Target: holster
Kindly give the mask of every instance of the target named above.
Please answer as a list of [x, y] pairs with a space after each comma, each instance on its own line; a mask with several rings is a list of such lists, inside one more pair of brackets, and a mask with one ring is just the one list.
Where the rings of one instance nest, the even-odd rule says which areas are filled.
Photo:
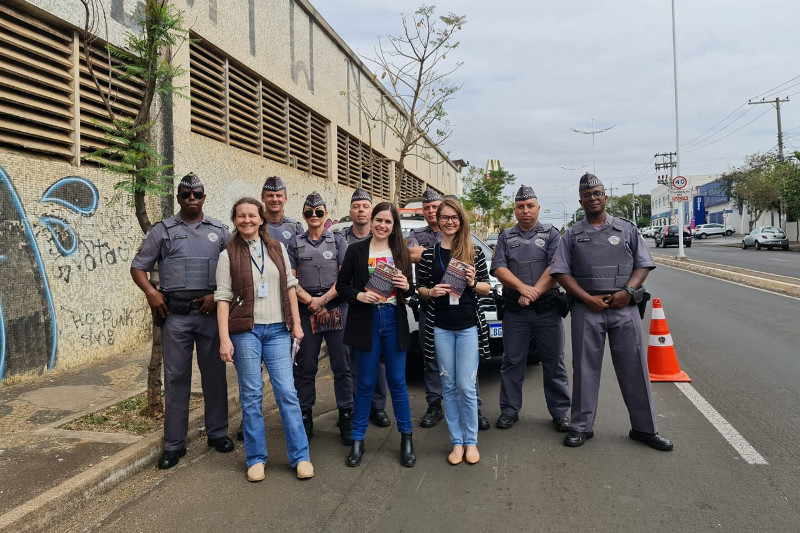
[[192, 310], [198, 310], [202, 306], [202, 302], [195, 300], [173, 298], [171, 299], [167, 299], [166, 302], [171, 313], [180, 314], [188, 314]]
[[496, 286], [492, 290], [492, 295], [496, 309], [497, 318], [501, 320], [503, 319], [505, 310], [505, 303], [501, 294], [498, 291]]
[[641, 319], [644, 319], [647, 303], [651, 298], [651, 294], [642, 286], [634, 292], [631, 300], [638, 308]]

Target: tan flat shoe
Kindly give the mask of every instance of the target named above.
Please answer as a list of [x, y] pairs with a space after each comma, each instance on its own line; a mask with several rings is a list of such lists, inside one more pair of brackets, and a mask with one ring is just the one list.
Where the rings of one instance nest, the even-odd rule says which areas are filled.
[[477, 446], [473, 445], [467, 445], [466, 448], [465, 459], [468, 464], [474, 464], [478, 463], [480, 459], [480, 455]]
[[461, 463], [464, 457], [464, 450], [463, 446], [458, 445], [453, 448], [452, 452], [448, 455], [448, 462], [452, 465], [456, 465]]
[[314, 471], [312, 463], [309, 461], [301, 461], [296, 468], [297, 478], [302, 479], [306, 479], [310, 478], [314, 476]]
[[261, 481], [265, 479], [265, 463], [256, 463], [247, 470], [247, 477], [248, 481], [253, 482], [257, 482]]

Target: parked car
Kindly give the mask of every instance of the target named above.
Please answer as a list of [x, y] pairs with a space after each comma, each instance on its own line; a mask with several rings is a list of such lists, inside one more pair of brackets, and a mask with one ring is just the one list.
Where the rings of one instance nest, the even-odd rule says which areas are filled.
[[780, 247], [784, 250], [789, 250], [789, 241], [786, 234], [780, 228], [770, 226], [766, 227], [755, 227], [749, 234], [745, 235], [742, 241], [742, 249], [746, 249], [752, 245], [757, 251], [764, 247], [771, 251], [774, 247]]
[[659, 226], [647, 226], [649, 227], [642, 228], [640, 231], [642, 236], [645, 237], [654, 237], [655, 232], [659, 230]]
[[730, 236], [734, 234], [734, 230], [725, 226], [726, 225], [715, 223], [708, 223], [695, 226], [694, 231], [694, 236], [697, 238], [704, 239], [710, 236], [719, 235]]
[[[494, 298], [502, 286], [496, 278], [490, 275], [490, 285], [494, 289], [488, 296], [480, 298], [480, 302], [489, 330], [490, 351], [493, 357], [502, 356], [503, 352], [503, 333], [502, 322], [497, 316], [497, 309]], [[421, 364], [422, 358], [419, 342], [419, 328], [418, 324], [419, 314], [419, 298], [415, 295], [407, 302], [413, 312], [408, 314], [409, 329], [411, 336], [411, 348], [408, 355], [409, 361]], [[400, 221], [404, 237], [408, 237], [411, 229], [427, 227], [427, 223], [421, 215], [414, 214], [407, 216], [407, 211], [412, 211], [412, 209], [402, 209]], [[473, 234], [472, 238], [473, 244], [481, 248], [486, 258], [487, 268], [491, 269], [492, 250], [488, 245]], [[352, 225], [352, 221], [336, 223], [330, 227], [330, 231], [339, 231]], [[532, 340], [528, 359], [530, 363], [538, 362], [538, 354], [535, 350]]]
[[[678, 225], [659, 226], [659, 230], [654, 235], [655, 245], [657, 248], [662, 246], [665, 248], [671, 245], [678, 246]], [[691, 232], [688, 227], [684, 227], [683, 238], [684, 247], [691, 247], [692, 239]]]
[[497, 243], [499, 238], [499, 234], [497, 233], [491, 233], [487, 238], [485, 242], [490, 248], [494, 249]]

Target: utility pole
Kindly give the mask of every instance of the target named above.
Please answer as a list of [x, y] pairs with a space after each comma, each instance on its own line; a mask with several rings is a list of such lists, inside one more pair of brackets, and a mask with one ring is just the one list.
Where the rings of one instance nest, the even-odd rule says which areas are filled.
[[[777, 127], [778, 149], [778, 158], [780, 162], [784, 162], [784, 148], [782, 131], [780, 109], [780, 104], [783, 103], [789, 102], [789, 98], [787, 96], [785, 99], [775, 98], [774, 102], [770, 100], [752, 101], [748, 101], [748, 105], [765, 104], [774, 104], [777, 114]], [[785, 211], [783, 195], [782, 193], [780, 201], [779, 226], [785, 230], [785, 221], [786, 219], [784, 213]]]
[[623, 183], [624, 186], [630, 185], [632, 188], [632, 200], [631, 204], [632, 216], [633, 222], [638, 226], [637, 222], [636, 211], [636, 199], [634, 190], [635, 186], [638, 182], [633, 183]]
[[573, 131], [582, 134], [592, 135], [592, 154], [593, 168], [593, 172], [596, 176], [595, 153], [595, 135], [609, 130], [616, 126], [613, 124], [607, 128], [599, 130], [595, 130], [593, 124], [594, 120], [592, 117], [591, 121], [592, 125], [591, 130], [587, 131], [580, 130], [573, 128], [570, 129]]
[[[656, 160], [655, 167], [656, 171], [667, 169], [669, 170], [669, 174], [661, 174], [657, 176], [657, 183], [668, 187], [668, 194], [670, 194], [670, 218], [673, 216], [674, 208], [671, 197], [673, 170], [677, 165], [677, 161], [672, 160], [677, 156], [677, 152], [666, 152], [664, 153], [657, 153], [653, 156]], [[671, 224], [671, 220], [667, 220], [667, 224]]]

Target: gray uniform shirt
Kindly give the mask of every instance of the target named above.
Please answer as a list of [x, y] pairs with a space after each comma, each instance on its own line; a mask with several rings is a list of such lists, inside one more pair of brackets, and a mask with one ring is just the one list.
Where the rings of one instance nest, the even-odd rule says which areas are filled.
[[296, 236], [302, 234], [304, 231], [301, 223], [294, 219], [284, 216], [278, 224], [274, 224], [270, 222], [267, 223], [267, 228], [270, 236], [282, 243], [288, 250], [291, 242], [293, 242]]
[[[633, 223], [623, 220], [623, 232], [622, 239], [631, 251], [633, 258], [633, 269], [644, 268], [654, 269], [656, 265], [646, 244]], [[573, 274], [572, 256], [574, 247], [581, 244], [576, 240], [574, 229], [577, 225], [566, 230], [552, 260], [550, 274]], [[607, 214], [602, 228], [597, 228], [587, 223], [585, 219], [577, 223], [585, 225], [582, 233], [586, 235], [586, 238], [591, 239], [593, 235], [612, 223], [615, 218]], [[606, 246], [615, 246], [619, 245], [608, 240]], [[596, 266], [614, 266], [598, 264]]]

